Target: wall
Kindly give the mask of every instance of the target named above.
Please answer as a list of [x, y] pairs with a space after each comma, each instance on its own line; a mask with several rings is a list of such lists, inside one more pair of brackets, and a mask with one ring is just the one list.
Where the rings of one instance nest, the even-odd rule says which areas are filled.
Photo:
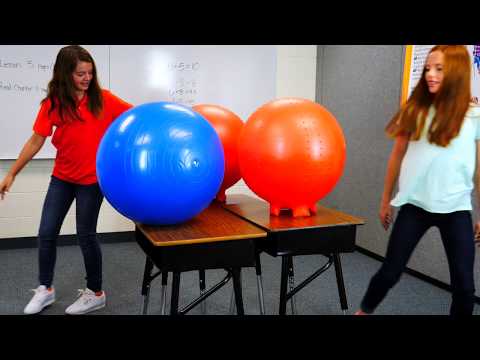
[[[0, 239], [5, 238], [28, 237], [37, 235], [43, 201], [48, 185], [53, 166], [53, 160], [32, 160], [17, 177], [13, 186], [4, 201], [0, 201]], [[278, 46], [276, 92], [276, 97], [295, 96], [315, 100], [316, 78], [316, 57], [317, 45], [289, 46]], [[105, 200], [102, 206], [97, 228], [98, 232], [106, 232], [129, 231], [133, 230], [133, 223], [117, 213]], [[61, 230], [61, 234], [75, 234], [75, 206], [71, 207]], [[253, 194], [242, 181], [230, 189], [227, 193], [242, 193]], [[0, 160], [0, 179], [5, 176], [13, 161]], [[25, 134], [26, 141], [30, 134]], [[32, 123], [34, 115], [32, 113]]]
[[[336, 117], [344, 131], [347, 142], [347, 160], [344, 174], [336, 188], [323, 202], [328, 205], [361, 217], [366, 218], [366, 225], [359, 227], [358, 245], [384, 257], [389, 233], [384, 231], [378, 219], [378, 212], [387, 162], [393, 142], [384, 135], [384, 126], [399, 108], [405, 47], [398, 45], [376, 46], [329, 46], [317, 46], [317, 101], [327, 107]], [[438, 229], [432, 228], [426, 234], [416, 249], [408, 264], [409, 268], [446, 283], [450, 283], [447, 261]], [[480, 283], [479, 262], [477, 255], [476, 268], [477, 290]]]

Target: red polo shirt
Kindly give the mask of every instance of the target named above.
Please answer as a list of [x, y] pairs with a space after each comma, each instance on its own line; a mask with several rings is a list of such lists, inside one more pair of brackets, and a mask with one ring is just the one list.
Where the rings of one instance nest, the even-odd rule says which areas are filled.
[[[48, 112], [51, 106], [51, 101], [47, 100], [42, 104], [33, 127], [34, 132], [45, 137], [52, 135], [52, 143], [57, 150], [53, 172], [53, 175], [65, 181], [85, 185], [97, 183], [96, 170], [96, 152], [102, 137], [110, 124], [121, 114], [132, 107], [132, 105], [120, 99], [107, 90], [102, 90], [104, 104], [102, 114], [97, 118], [88, 110], [87, 94], [78, 103], [77, 111], [83, 121], [75, 119], [71, 121], [61, 121], [57, 106], [49, 116]], [[64, 119], [69, 115], [64, 114]]]

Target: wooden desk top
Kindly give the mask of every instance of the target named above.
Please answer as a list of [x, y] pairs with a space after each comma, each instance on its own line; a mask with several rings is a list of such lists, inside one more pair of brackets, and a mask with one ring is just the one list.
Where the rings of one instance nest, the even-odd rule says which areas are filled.
[[151, 226], [135, 223], [141, 232], [151, 241], [154, 246], [168, 246], [215, 242], [229, 240], [237, 240], [251, 238], [267, 237], [267, 233], [260, 228], [227, 211], [219, 203], [212, 203], [209, 207], [192, 219], [182, 224], [165, 226]]
[[339, 211], [327, 208], [317, 204], [317, 214], [309, 217], [299, 217], [295, 218], [291, 216], [291, 213], [282, 213], [278, 216], [270, 215], [269, 206], [267, 202], [243, 194], [227, 195], [227, 201], [224, 208], [253, 223], [270, 231], [283, 231], [299, 229], [327, 227], [349, 225], [361, 225], [365, 223], [363, 219], [346, 214]]

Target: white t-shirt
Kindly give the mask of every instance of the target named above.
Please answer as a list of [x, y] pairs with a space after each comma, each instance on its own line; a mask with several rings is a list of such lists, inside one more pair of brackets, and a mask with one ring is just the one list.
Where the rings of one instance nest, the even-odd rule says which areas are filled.
[[431, 213], [449, 213], [461, 210], [472, 210], [471, 193], [474, 187], [473, 180], [476, 162], [476, 140], [480, 139], [480, 106], [471, 106], [466, 115], [459, 135], [453, 139], [447, 147], [443, 147], [429, 143], [427, 137], [428, 129], [436, 111], [432, 106], [429, 110], [421, 137], [418, 141], [410, 141], [401, 165], [399, 180], [399, 190], [390, 205], [398, 207], [408, 203], [418, 206]]

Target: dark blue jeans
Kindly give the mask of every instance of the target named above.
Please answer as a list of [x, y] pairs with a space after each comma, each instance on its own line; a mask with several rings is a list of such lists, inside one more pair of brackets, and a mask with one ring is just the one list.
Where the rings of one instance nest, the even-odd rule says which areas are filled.
[[431, 213], [413, 205], [407, 204], [400, 208], [391, 233], [384, 262], [379, 270], [372, 278], [361, 304], [362, 312], [372, 313], [389, 291], [399, 280], [401, 275], [405, 269], [409, 259], [420, 239], [430, 227], [435, 226], [439, 228], [443, 244], [445, 249], [449, 267], [452, 292], [452, 301], [450, 309], [450, 316], [472, 315], [474, 304], [474, 260], [475, 252], [473, 226], [470, 211], [459, 211], [447, 214]]
[[59, 233], [65, 217], [74, 199], [76, 200], [76, 217], [77, 237], [85, 261], [87, 287], [96, 292], [102, 290], [102, 256], [100, 247], [96, 237], [96, 230], [99, 211], [103, 199], [103, 195], [99, 187], [98, 183], [90, 185], [81, 185], [67, 182], [52, 176], [44, 203], [42, 213], [38, 238], [39, 250], [39, 283], [48, 287], [52, 285], [56, 258], [56, 246]]

